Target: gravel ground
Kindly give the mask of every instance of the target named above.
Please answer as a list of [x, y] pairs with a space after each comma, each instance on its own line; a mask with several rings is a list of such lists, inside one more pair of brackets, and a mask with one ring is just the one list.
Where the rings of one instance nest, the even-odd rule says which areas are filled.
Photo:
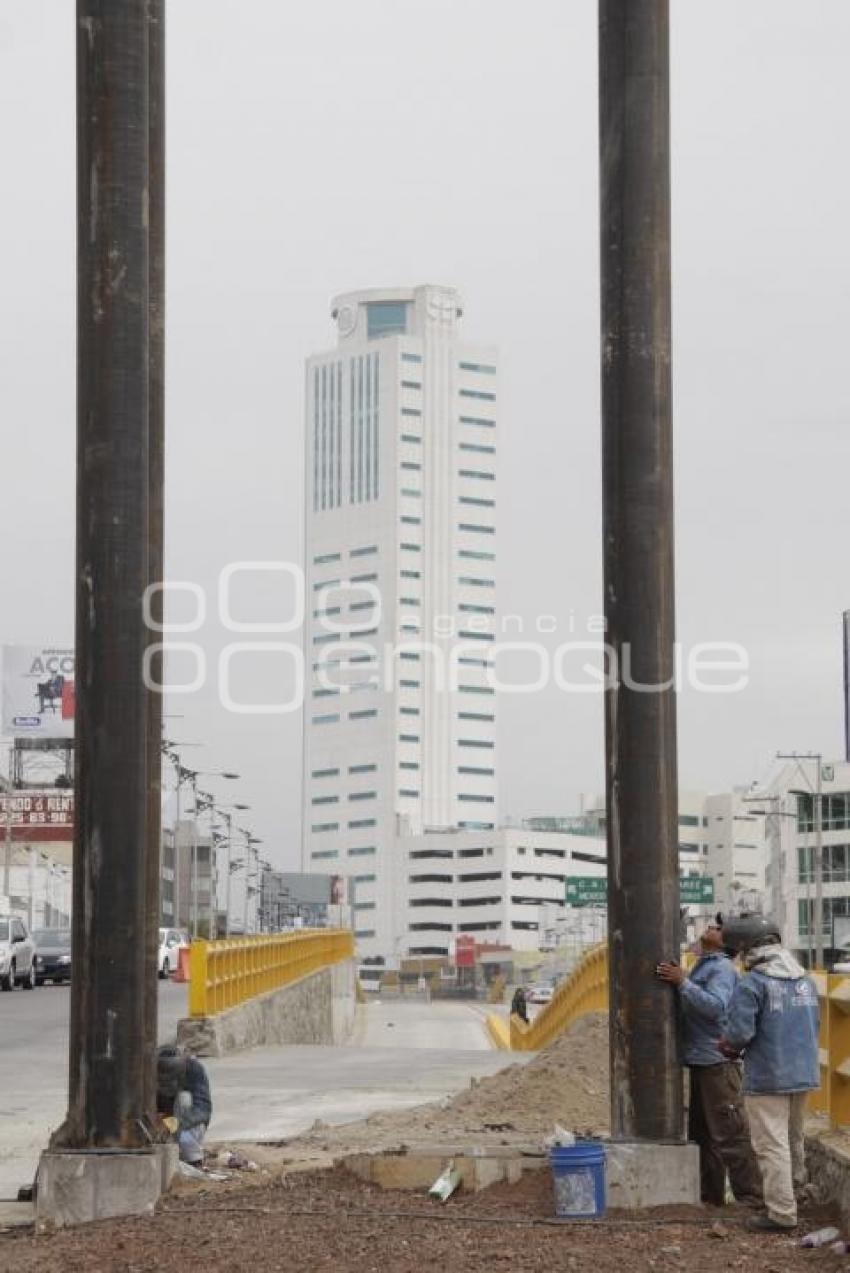
[[[475, 1195], [459, 1195], [442, 1205], [418, 1194], [385, 1192], [355, 1180], [342, 1167], [330, 1171], [287, 1177], [270, 1187], [214, 1193], [212, 1186], [192, 1195], [168, 1196], [153, 1216], [142, 1219], [107, 1221], [51, 1235], [13, 1234], [0, 1237], [0, 1269], [22, 1273], [235, 1273], [239, 1270], [333, 1270], [338, 1273], [416, 1273], [428, 1266], [464, 1273], [504, 1270], [528, 1273], [592, 1269], [594, 1273], [711, 1269], [780, 1273], [808, 1269], [829, 1273], [850, 1267], [850, 1262], [823, 1251], [802, 1251], [789, 1236], [749, 1236], [741, 1227], [744, 1212], [681, 1208], [581, 1224], [551, 1223], [553, 1208], [548, 1172], [529, 1173], [518, 1186], [499, 1185]], [[824, 1222], [823, 1214], [809, 1213], [808, 1227]]]

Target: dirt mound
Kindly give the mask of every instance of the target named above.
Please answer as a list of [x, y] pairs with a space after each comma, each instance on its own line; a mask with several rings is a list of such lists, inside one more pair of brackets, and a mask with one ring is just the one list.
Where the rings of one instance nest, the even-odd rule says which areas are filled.
[[289, 1145], [334, 1153], [386, 1149], [454, 1137], [465, 1140], [472, 1132], [477, 1145], [498, 1144], [524, 1137], [537, 1141], [552, 1131], [556, 1122], [580, 1132], [607, 1130], [609, 1121], [608, 1040], [608, 1014], [593, 1014], [581, 1019], [567, 1032], [529, 1062], [514, 1064], [492, 1076], [473, 1081], [470, 1087], [446, 1101], [413, 1107], [408, 1110], [375, 1114], [361, 1122], [338, 1127], [318, 1126]]

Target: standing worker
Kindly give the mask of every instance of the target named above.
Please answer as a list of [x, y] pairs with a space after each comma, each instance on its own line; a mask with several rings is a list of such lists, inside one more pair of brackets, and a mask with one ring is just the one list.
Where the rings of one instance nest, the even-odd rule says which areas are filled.
[[717, 1046], [738, 976], [723, 946], [721, 924], [717, 922], [708, 925], [700, 939], [700, 955], [689, 977], [677, 963], [663, 962], [656, 968], [657, 977], [677, 987], [682, 1017], [683, 1061], [690, 1073], [688, 1137], [699, 1145], [701, 1197], [704, 1204], [723, 1206], [727, 1171], [735, 1199], [753, 1206], [763, 1206], [761, 1177], [750, 1139], [743, 1099], [740, 1063], [723, 1055]]
[[524, 1023], [529, 1024], [526, 995], [522, 986], [518, 986], [514, 993], [511, 1004], [510, 1015], [517, 1015]]
[[797, 1225], [796, 1189], [801, 1191], [806, 1183], [803, 1122], [807, 1092], [819, 1087], [818, 1004], [816, 987], [803, 968], [781, 944], [781, 933], [775, 922], [755, 914], [730, 919], [723, 927], [723, 944], [741, 954], [745, 972], [733, 994], [720, 1047], [726, 1056], [744, 1056], [744, 1089], [753, 1147], [762, 1173], [766, 1212], [750, 1219], [748, 1228], [765, 1231], [788, 1231]]

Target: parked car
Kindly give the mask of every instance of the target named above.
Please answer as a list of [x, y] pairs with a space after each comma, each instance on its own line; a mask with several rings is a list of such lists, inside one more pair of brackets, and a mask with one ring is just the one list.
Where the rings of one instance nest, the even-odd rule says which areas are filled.
[[166, 978], [178, 970], [180, 953], [180, 948], [188, 948], [190, 944], [188, 936], [182, 931], [174, 928], [159, 928], [159, 935], [158, 974], [160, 978]]
[[3, 915], [0, 918], [0, 987], [4, 991], [12, 991], [18, 983], [26, 989], [33, 989], [36, 983], [35, 945], [23, 920], [15, 916]]
[[36, 948], [36, 981], [39, 986], [49, 979], [55, 984], [70, 981], [71, 971], [71, 929], [55, 928], [46, 928], [33, 931], [33, 938]]
[[527, 1002], [537, 1004], [545, 1004], [550, 1002], [554, 993], [554, 988], [550, 985], [539, 985], [531, 987], [527, 992], [526, 997]]

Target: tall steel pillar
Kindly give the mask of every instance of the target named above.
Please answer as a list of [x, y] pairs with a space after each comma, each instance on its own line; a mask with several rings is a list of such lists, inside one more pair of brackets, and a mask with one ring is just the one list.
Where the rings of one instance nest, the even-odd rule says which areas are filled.
[[[164, 570], [164, 402], [165, 304], [165, 0], [148, 0], [148, 123], [149, 159], [148, 214], [149, 228], [148, 437], [148, 583], [155, 585], [162, 581]], [[147, 693], [148, 722], [147, 745], [148, 845], [146, 868], [146, 959], [148, 968], [157, 968], [159, 949], [158, 930], [161, 920], [162, 839], [161, 792], [163, 726], [162, 697], [157, 691]], [[158, 1031], [158, 977], [150, 976], [146, 984], [146, 1066], [144, 1078], [146, 1098], [151, 1108], [155, 1108], [156, 1086], [156, 1050]], [[149, 671], [154, 684], [162, 684], [163, 661], [160, 653], [153, 655]], [[161, 624], [163, 616], [162, 591], [152, 592], [152, 617]], [[161, 639], [159, 632], [151, 631], [147, 637], [153, 646]]]
[[152, 123], [149, 107], [159, 85], [149, 0], [77, 0], [78, 425], [76, 613], [76, 807], [69, 1110], [53, 1146], [80, 1150], [141, 1148], [149, 1143], [148, 1122], [153, 1113], [150, 987], [156, 980], [156, 961], [151, 962], [151, 816], [149, 742], [155, 719], [141, 673], [148, 639], [141, 602], [156, 560], [149, 537], [158, 517], [156, 443], [151, 441], [150, 420], [158, 391], [150, 360], [158, 342], [151, 323], [162, 310], [155, 289], [161, 286], [161, 270], [152, 248], [162, 168], [161, 125]]
[[678, 840], [674, 639], [674, 561], [671, 393], [669, 38], [668, 0], [599, 0], [601, 224], [601, 324], [604, 567], [606, 639], [615, 656], [605, 700], [611, 1051], [612, 1135], [615, 1140], [680, 1141], [683, 1135], [682, 1079], [677, 1057], [674, 991], [654, 979], [655, 964], [679, 951]]

